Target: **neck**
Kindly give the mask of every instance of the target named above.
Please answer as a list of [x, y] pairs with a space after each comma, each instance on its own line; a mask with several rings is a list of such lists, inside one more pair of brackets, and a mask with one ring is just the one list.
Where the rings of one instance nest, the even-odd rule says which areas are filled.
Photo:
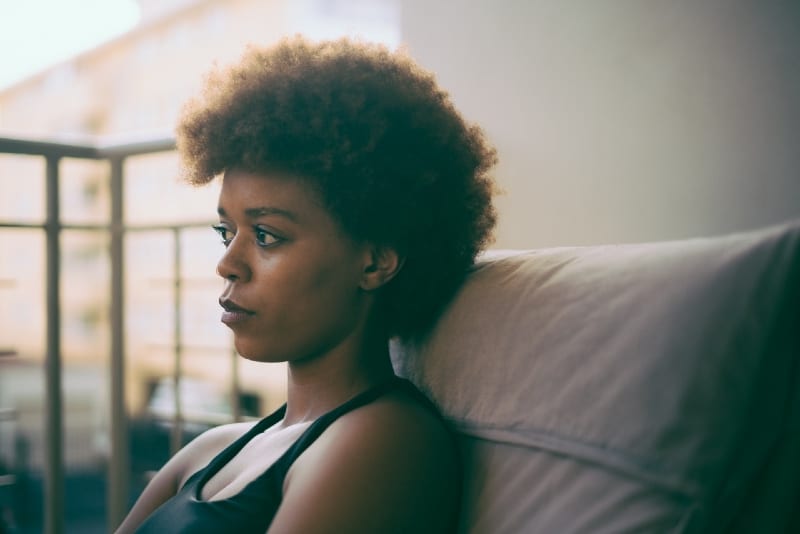
[[304, 361], [289, 362], [287, 372], [287, 407], [284, 419], [284, 425], [313, 420], [340, 405], [359, 393], [392, 377], [393, 373], [389, 354], [388, 341], [385, 336], [381, 335], [344, 343], [322, 356]]

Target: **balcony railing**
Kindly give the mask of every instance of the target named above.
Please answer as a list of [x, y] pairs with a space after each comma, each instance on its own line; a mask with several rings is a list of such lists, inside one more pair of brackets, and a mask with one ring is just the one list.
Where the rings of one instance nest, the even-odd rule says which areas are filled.
[[[125, 340], [124, 241], [127, 233], [138, 231], [169, 231], [173, 234], [175, 301], [174, 364], [175, 402], [172, 447], [173, 451], [180, 446], [181, 426], [181, 401], [177, 385], [180, 381], [182, 348], [180, 326], [181, 300], [180, 233], [185, 229], [208, 225], [209, 221], [154, 225], [126, 225], [123, 210], [124, 161], [130, 157], [172, 151], [175, 147], [173, 139], [159, 139], [143, 142], [106, 146], [96, 146], [0, 138], [0, 154], [25, 155], [43, 158], [45, 163], [45, 217], [43, 222], [35, 223], [5, 220], [0, 213], [0, 229], [41, 229], [45, 237], [46, 348], [45, 353], [45, 390], [44, 529], [49, 534], [59, 534], [64, 531], [64, 485], [65, 477], [64, 452], [64, 409], [62, 397], [62, 315], [60, 278], [62, 253], [60, 238], [62, 230], [80, 230], [106, 233], [110, 240], [110, 322], [110, 360], [108, 381], [110, 385], [110, 456], [108, 465], [107, 526], [113, 530], [122, 520], [128, 508], [129, 468], [129, 440], [125, 396]], [[59, 164], [64, 157], [109, 162], [110, 215], [107, 224], [69, 224], [64, 222], [60, 213]], [[239, 384], [235, 367], [237, 358], [232, 358], [233, 366], [231, 393], [234, 420], [238, 419]], [[13, 352], [13, 347], [2, 347], [7, 351]]]

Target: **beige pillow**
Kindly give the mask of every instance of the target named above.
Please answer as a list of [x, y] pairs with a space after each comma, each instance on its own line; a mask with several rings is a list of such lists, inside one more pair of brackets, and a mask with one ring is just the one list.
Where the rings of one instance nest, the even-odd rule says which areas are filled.
[[[757, 520], [762, 525], [786, 526], [800, 482], [797, 472], [781, 481], [765, 480], [775, 470], [800, 469], [800, 320], [800, 220], [777, 227], [731, 236], [646, 244], [497, 252], [483, 257], [426, 342], [414, 347], [395, 342], [391, 348], [396, 369], [430, 395], [460, 434], [466, 479], [462, 523], [463, 532], [558, 532], [707, 531]], [[763, 503], [751, 495], [755, 490], [770, 497]]]

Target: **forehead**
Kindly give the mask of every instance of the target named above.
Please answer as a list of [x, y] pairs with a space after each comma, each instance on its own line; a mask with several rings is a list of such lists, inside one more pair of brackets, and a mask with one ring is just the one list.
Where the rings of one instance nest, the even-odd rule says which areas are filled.
[[224, 203], [251, 204], [255, 207], [262, 205], [272, 205], [285, 204], [304, 209], [324, 209], [316, 191], [305, 181], [286, 174], [254, 172], [239, 170], [228, 170], [223, 177], [220, 193], [220, 206]]
[[226, 172], [222, 180], [222, 186], [220, 191], [218, 211], [230, 217], [241, 217], [253, 219], [261, 217], [280, 216], [293, 223], [307, 225], [332, 225], [339, 227], [336, 219], [325, 206], [315, 188], [305, 180], [287, 174], [267, 172], [254, 172], [235, 169]]

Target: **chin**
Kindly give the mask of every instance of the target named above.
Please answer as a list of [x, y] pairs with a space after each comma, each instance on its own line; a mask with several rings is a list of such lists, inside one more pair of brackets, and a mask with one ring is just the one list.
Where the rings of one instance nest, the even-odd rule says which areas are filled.
[[236, 338], [234, 341], [234, 345], [237, 353], [242, 357], [248, 360], [255, 361], [264, 361], [264, 357], [263, 350], [256, 350], [252, 343], [248, 343], [247, 340], [243, 340]]
[[234, 339], [234, 345], [237, 353], [245, 359], [256, 362], [274, 363], [285, 361], [287, 360], [279, 354], [264, 347], [263, 344], [248, 342], [248, 340], [240, 339]]

